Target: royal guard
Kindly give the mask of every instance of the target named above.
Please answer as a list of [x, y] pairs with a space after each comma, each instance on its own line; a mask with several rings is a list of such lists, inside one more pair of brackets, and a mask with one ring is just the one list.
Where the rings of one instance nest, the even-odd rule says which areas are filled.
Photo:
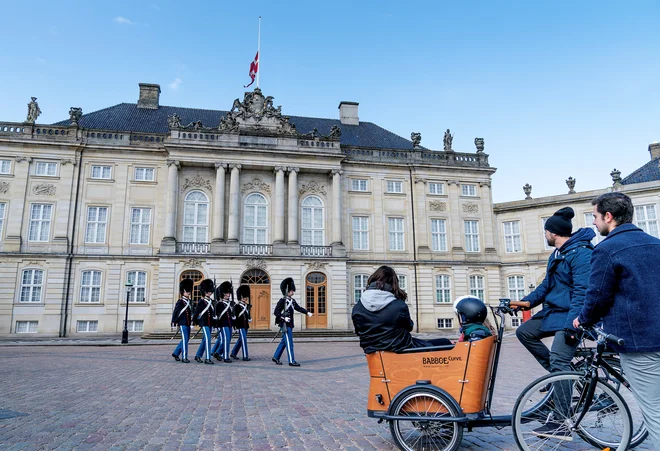
[[249, 361], [251, 360], [248, 355], [247, 336], [247, 332], [251, 318], [250, 288], [246, 285], [240, 285], [236, 292], [237, 302], [234, 308], [234, 317], [235, 315], [234, 327], [238, 332], [238, 338], [232, 350], [231, 355], [232, 359], [238, 359], [237, 354], [242, 348], [242, 361]]
[[[193, 281], [187, 278], [180, 282], [180, 292], [181, 298], [176, 302], [171, 321], [172, 327], [179, 327], [182, 338], [175, 349], [172, 355], [176, 361], [181, 361], [184, 363], [189, 363], [188, 356], [188, 348], [190, 329], [193, 315], [193, 311], [191, 299], [191, 295], [193, 288]], [[179, 355], [182, 355], [182, 359], [180, 359]]]
[[213, 354], [216, 359], [228, 363], [232, 362], [229, 351], [232, 331], [232, 322], [234, 318], [234, 313], [233, 304], [231, 300], [233, 289], [231, 282], [225, 281], [216, 289], [216, 298], [218, 301], [216, 306], [217, 318], [217, 326], [219, 330], [219, 334], [213, 349]]
[[278, 365], [282, 365], [280, 358], [286, 346], [289, 363], [290, 366], [298, 367], [301, 365], [296, 362], [294, 354], [294, 346], [292, 332], [294, 325], [294, 310], [312, 317], [312, 313], [301, 307], [297, 303], [292, 297], [296, 290], [293, 278], [287, 278], [282, 281], [280, 286], [283, 296], [278, 302], [274, 312], [276, 323], [281, 329], [282, 333], [282, 338], [273, 356], [272, 361]]
[[212, 341], [211, 328], [214, 323], [216, 316], [212, 298], [214, 291], [214, 286], [213, 281], [209, 279], [205, 279], [200, 284], [200, 290], [203, 296], [199, 301], [193, 317], [194, 322], [202, 329], [203, 335], [202, 340], [195, 356], [195, 361], [202, 363], [202, 354], [206, 355], [204, 362], [206, 364], [211, 364], [215, 363], [211, 359], [211, 339]]

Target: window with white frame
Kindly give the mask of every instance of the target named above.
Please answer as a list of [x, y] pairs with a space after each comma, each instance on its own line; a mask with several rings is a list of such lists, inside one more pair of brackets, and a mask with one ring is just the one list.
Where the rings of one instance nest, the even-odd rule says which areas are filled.
[[155, 181], [155, 168], [141, 167], [135, 167], [135, 181]]
[[591, 241], [594, 246], [596, 245], [605, 238], [600, 233], [597, 228], [593, 223], [594, 217], [592, 212], [588, 212], [590, 213], [584, 213], [585, 225], [587, 228], [591, 228], [595, 232], [596, 236]]
[[325, 221], [324, 216], [324, 208], [322, 200], [317, 196], [307, 196], [302, 202], [302, 214], [301, 231], [302, 245], [308, 245], [321, 246], [325, 245], [324, 237], [325, 235], [324, 225]]
[[105, 243], [108, 212], [108, 207], [88, 207], [87, 220], [85, 236], [85, 243]]
[[520, 221], [509, 221], [503, 222], [505, 245], [505, 249], [506, 253], [515, 253], [522, 252], [521, 236], [520, 225]]
[[369, 221], [367, 216], [352, 216], [353, 246], [353, 250], [369, 250]]
[[49, 234], [52, 215], [52, 205], [44, 204], [32, 204], [31, 206], [28, 240], [31, 241], [44, 242], [49, 240]]
[[525, 295], [524, 276], [510, 276], [507, 278], [507, 282], [509, 298], [513, 301], [518, 301], [522, 300]]
[[470, 295], [476, 297], [485, 302], [485, 278], [480, 275], [469, 275], [469, 281]]
[[367, 192], [368, 190], [368, 181], [365, 179], [351, 179], [351, 190], [354, 191], [363, 192]]
[[40, 176], [57, 176], [57, 163], [53, 162], [35, 162], [35, 175]]
[[267, 244], [268, 223], [267, 219], [268, 215], [268, 204], [266, 198], [261, 194], [257, 193], [253, 193], [247, 196], [244, 206], [243, 235], [243, 243], [248, 244]]
[[38, 321], [16, 321], [15, 333], [37, 333], [38, 329]]
[[356, 303], [360, 301], [362, 293], [366, 288], [369, 275], [365, 274], [358, 274], [354, 276], [354, 302]]
[[549, 217], [544, 217], [546, 218], [541, 218], [542, 225], [542, 229], [541, 231], [542, 235], [541, 239], [543, 244], [544, 250], [549, 250], [554, 249], [554, 247], [549, 245], [545, 236], [545, 224]]
[[403, 193], [403, 183], [400, 181], [394, 181], [388, 180], [386, 183], [386, 192], [389, 193]]
[[41, 297], [43, 285], [43, 270], [35, 269], [27, 269], [22, 271], [21, 284], [21, 288], [19, 302], [23, 302], [27, 303], [32, 302], [41, 302]]
[[432, 246], [432, 251], [448, 251], [447, 240], [447, 234], [446, 219], [432, 219], [431, 222]]
[[4, 219], [6, 208], [6, 203], [0, 203], [0, 240], [2, 239], [2, 235], [4, 223]]
[[461, 195], [464, 196], [468, 196], [472, 197], [477, 196], [477, 189], [476, 185], [472, 184], [461, 184]]
[[430, 182], [428, 183], [429, 193], [430, 194], [443, 195], [445, 194], [444, 183]]
[[104, 179], [106, 180], [111, 179], [111, 166], [92, 165], [91, 170], [91, 179]]
[[90, 270], [88, 271], [82, 271], [81, 284], [80, 303], [100, 303], [101, 281], [101, 271]]
[[634, 207], [635, 215], [635, 221], [638, 227], [648, 234], [655, 237], [659, 237], [658, 223], [655, 205], [642, 205]]
[[11, 168], [11, 160], [0, 160], [0, 174], [10, 174]]
[[404, 291], [407, 291], [407, 276], [405, 275], [400, 274], [398, 275], [399, 281], [399, 288]]
[[151, 208], [132, 208], [131, 219], [130, 244], [149, 244], [151, 219]]
[[127, 328], [128, 332], [143, 332], [144, 328], [144, 321], [142, 320], [129, 320], [127, 323]]
[[132, 285], [129, 290], [128, 298], [129, 302], [142, 303], [146, 302], [145, 296], [146, 290], [146, 277], [147, 273], [143, 271], [127, 271], [127, 284]]
[[77, 322], [76, 331], [79, 332], [97, 332], [98, 330], [98, 321], [96, 320], [78, 320]]
[[522, 318], [515, 317], [511, 317], [511, 326], [515, 328], [519, 327], [522, 323]]
[[449, 329], [453, 328], [453, 319], [451, 318], [437, 318], [437, 328], [440, 329]]
[[435, 279], [436, 291], [436, 303], [452, 303], [451, 294], [451, 279], [449, 275], [436, 275]]
[[466, 252], [480, 252], [479, 233], [479, 225], [478, 221], [470, 220], [464, 221], [465, 241], [466, 244], [465, 249]]
[[389, 250], [400, 251], [404, 251], [404, 222], [403, 218], [388, 218], [389, 244]]
[[[209, 204], [209, 200], [206, 194], [201, 191], [192, 191], [186, 195], [184, 202], [183, 235], [183, 242], [208, 242]], [[218, 218], [218, 220], [224, 220], [224, 218]]]

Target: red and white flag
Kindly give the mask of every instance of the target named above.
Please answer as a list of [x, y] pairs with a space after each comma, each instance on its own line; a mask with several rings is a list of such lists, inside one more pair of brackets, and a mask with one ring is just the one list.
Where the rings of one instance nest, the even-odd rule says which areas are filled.
[[253, 61], [250, 65], [249, 74], [251, 81], [248, 85], [244, 85], [245, 89], [246, 88], [250, 86], [254, 83], [256, 75], [257, 75], [259, 66], [259, 52], [258, 50]]

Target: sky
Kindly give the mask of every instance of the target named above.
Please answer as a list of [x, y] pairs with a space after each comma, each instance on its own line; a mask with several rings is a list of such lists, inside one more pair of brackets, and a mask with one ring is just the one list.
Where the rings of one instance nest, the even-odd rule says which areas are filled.
[[421, 146], [441, 151], [444, 131], [451, 128], [455, 151], [474, 152], [474, 137], [483, 137], [490, 164], [498, 169], [493, 176], [493, 198], [496, 203], [524, 199], [523, 184], [532, 184], [532, 198], [568, 193], [565, 181], [570, 175], [577, 180], [577, 192], [611, 186], [610, 172], [616, 167], [625, 176], [649, 161], [648, 145], [660, 139], [660, 3], [653, 1], [441, 1], [307, 1], [195, 2], [135, 0], [54, 2], [37, 0], [7, 3], [0, 18], [0, 121], [22, 122], [31, 96], [37, 97], [42, 113], [37, 122], [51, 123], [68, 118], [69, 106], [79, 106], [86, 113], [124, 102], [137, 102], [139, 82], [161, 84], [161, 105], [226, 110], [245, 92], [250, 64], [257, 49], [258, 16], [262, 16], [261, 34], [260, 87], [287, 115], [338, 118], [338, 103], [343, 100], [359, 102], [359, 120], [371, 122], [408, 139], [413, 131], [422, 133]]

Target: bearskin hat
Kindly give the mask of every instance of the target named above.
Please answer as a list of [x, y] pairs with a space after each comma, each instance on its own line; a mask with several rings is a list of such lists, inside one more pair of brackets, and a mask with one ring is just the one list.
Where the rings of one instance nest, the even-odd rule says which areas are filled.
[[192, 280], [188, 278], [186, 278], [180, 282], [180, 292], [182, 295], [184, 291], [190, 293], [193, 291], [193, 286], [194, 284]]
[[220, 300], [224, 298], [225, 294], [231, 294], [233, 290], [232, 283], [228, 281], [224, 281], [226, 282], [221, 283], [217, 289], [216, 298], [216, 300]]
[[210, 279], [204, 279], [200, 284], [200, 291], [205, 294], [208, 293], [213, 293], [214, 291], [214, 284], [212, 280]]
[[296, 289], [294, 281], [292, 278], [285, 278], [281, 283], [280, 287], [281, 291], [284, 296], [288, 295], [289, 290], [290, 291], [296, 291]]
[[239, 286], [236, 292], [236, 297], [237, 295], [238, 300], [247, 299], [251, 298], [250, 297], [250, 290], [249, 286], [245, 285], [240, 285], [242, 286]]

